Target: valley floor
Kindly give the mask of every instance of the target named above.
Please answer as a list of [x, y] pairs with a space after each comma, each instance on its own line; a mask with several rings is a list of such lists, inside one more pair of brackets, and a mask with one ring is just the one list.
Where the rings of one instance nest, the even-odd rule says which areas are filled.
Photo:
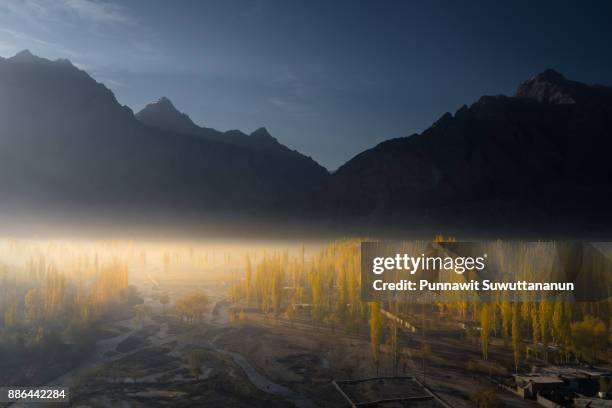
[[[99, 341], [89, 358], [79, 366], [48, 384], [71, 386], [71, 406], [114, 407], [166, 407], [211, 406], [244, 407], [346, 407], [347, 403], [334, 387], [331, 380], [374, 377], [377, 371], [371, 359], [368, 333], [346, 333], [326, 327], [318, 327], [305, 320], [292, 323], [286, 320], [269, 318], [254, 311], [246, 313], [243, 322], [229, 322], [224, 290], [215, 283], [200, 282], [200, 287], [208, 293], [214, 303], [210, 312], [202, 322], [190, 324], [184, 322], [157, 301], [160, 285], [173, 302], [188, 290], [177, 281], [173, 287], [171, 279], [147, 275], [139, 286], [151, 313], [141, 321], [133, 319], [110, 322], [104, 329], [118, 334]], [[452, 407], [473, 407], [470, 397], [475, 390], [492, 387], [484, 375], [466, 374], [465, 361], [480, 359], [478, 345], [441, 338], [429, 338], [433, 353], [426, 360], [426, 374], [424, 379], [422, 360], [419, 350], [420, 339], [417, 335], [402, 334], [402, 353], [408, 356], [400, 367], [399, 375], [416, 376]], [[187, 356], [197, 349], [204, 357], [200, 375], [197, 380], [190, 370]], [[499, 395], [507, 407], [535, 407], [532, 403], [500, 390]], [[383, 357], [377, 374], [392, 375], [390, 362]]]

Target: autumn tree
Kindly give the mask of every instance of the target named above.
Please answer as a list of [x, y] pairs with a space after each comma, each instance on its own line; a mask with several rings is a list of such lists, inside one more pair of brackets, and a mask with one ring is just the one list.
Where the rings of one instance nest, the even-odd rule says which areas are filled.
[[551, 330], [551, 322], [553, 314], [553, 309], [549, 301], [545, 300], [542, 300], [539, 305], [539, 319], [540, 337], [543, 344], [544, 354], [544, 359], [547, 360], [548, 358], [548, 352], [549, 334]]
[[491, 318], [490, 305], [487, 303], [483, 303], [481, 307], [480, 314], [480, 327], [481, 325], [480, 337], [483, 359], [486, 360], [488, 359], [488, 350], [489, 340], [491, 328]]
[[42, 305], [38, 289], [33, 288], [27, 291], [24, 301], [26, 309], [26, 317], [29, 321], [34, 322], [38, 321], [42, 314], [41, 309]]
[[252, 295], [251, 291], [252, 281], [252, 266], [250, 258], [250, 257], [247, 253], [246, 257], [245, 286], [246, 301], [248, 304], [251, 300]]
[[196, 381], [199, 381], [199, 378], [202, 373], [202, 366], [205, 360], [204, 352], [195, 350], [189, 353], [187, 359], [189, 370], [194, 377], [195, 377]]
[[511, 304], [508, 300], [504, 300], [501, 304], [500, 308], [502, 320], [502, 337], [506, 346], [511, 336], [511, 328], [513, 313]]
[[380, 360], [380, 341], [382, 330], [382, 321], [380, 309], [380, 304], [377, 302], [371, 302], [370, 305], [370, 321], [369, 319], [370, 332], [371, 348], [373, 360], [376, 366], [377, 372], [378, 376], [378, 372]]
[[7, 327], [12, 327], [16, 325], [17, 323], [17, 301], [12, 301], [4, 314], [4, 326]]
[[571, 332], [573, 343], [574, 351], [578, 357], [588, 362], [592, 363], [596, 361], [598, 353], [607, 345], [607, 332], [606, 327], [601, 319], [591, 316], [586, 316], [581, 322], [575, 322], [571, 324]]
[[295, 306], [292, 304], [288, 306], [285, 312], [285, 318], [289, 320], [292, 327], [293, 327], [295, 318], [296, 316]]
[[503, 402], [499, 398], [494, 390], [486, 389], [488, 390], [479, 390], [472, 394], [471, 399], [473, 401], [477, 408], [503, 408]]
[[514, 359], [515, 371], [517, 374], [520, 361], [520, 316], [518, 304], [515, 302], [512, 306], [512, 321], [511, 325], [512, 343], [513, 355]]
[[207, 295], [203, 292], [194, 292], [176, 301], [175, 308], [181, 319], [184, 319], [191, 323], [202, 319], [204, 314], [207, 310], [209, 302]]

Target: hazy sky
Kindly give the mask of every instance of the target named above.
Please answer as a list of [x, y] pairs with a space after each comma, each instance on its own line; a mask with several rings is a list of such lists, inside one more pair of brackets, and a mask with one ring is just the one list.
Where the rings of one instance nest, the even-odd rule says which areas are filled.
[[612, 2], [470, 1], [289, 1], [138, 1], [114, 2], [98, 0], [1, 0], [0, 5], [0, 55], [9, 56], [24, 48], [47, 58], [67, 58], [113, 90], [120, 102], [138, 111], [148, 102], [167, 96], [197, 123], [224, 130], [237, 128], [248, 132], [265, 125], [281, 142], [311, 156], [332, 170], [359, 152], [383, 140], [422, 131], [446, 111], [455, 112], [463, 103], [470, 104], [483, 94], [512, 94], [519, 82], [551, 66], [572, 79], [612, 85]]

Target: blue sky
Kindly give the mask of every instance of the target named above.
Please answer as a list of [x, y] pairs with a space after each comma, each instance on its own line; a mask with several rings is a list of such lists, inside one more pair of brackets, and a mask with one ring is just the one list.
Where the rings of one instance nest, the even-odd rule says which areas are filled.
[[113, 90], [119, 101], [137, 111], [147, 103], [165, 95], [199, 124], [224, 130], [237, 128], [249, 132], [263, 125], [284, 144], [308, 154], [332, 170], [361, 151], [387, 139], [423, 131], [446, 111], [455, 112], [463, 103], [470, 104], [484, 94], [511, 94], [520, 81], [551, 66], [571, 78], [592, 83], [612, 84], [612, 2], [581, 2], [487, 1], [459, 2], [373, 1], [169, 1], [137, 0], [126, 2], [94, 0], [8, 0], [0, 3], [0, 55], [7, 57], [25, 48], [45, 58], [67, 58]]

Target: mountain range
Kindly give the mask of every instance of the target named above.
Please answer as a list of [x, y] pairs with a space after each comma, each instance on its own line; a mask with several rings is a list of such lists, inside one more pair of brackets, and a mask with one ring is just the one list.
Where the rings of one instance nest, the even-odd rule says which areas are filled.
[[197, 125], [165, 96], [134, 114], [131, 109], [118, 103], [111, 91], [66, 60], [49, 61], [25, 51], [0, 62], [0, 212], [15, 209], [78, 211], [101, 214], [162, 214], [180, 218], [211, 216], [268, 217], [343, 225], [380, 223], [404, 227], [412, 225], [510, 225], [534, 229], [547, 227], [602, 228], [612, 226], [607, 203], [611, 197], [609, 154], [612, 143], [612, 88], [568, 80], [556, 71], [549, 69], [521, 83], [513, 96], [482, 96], [477, 102], [441, 116], [431, 127], [419, 134], [388, 140], [354, 157], [331, 174], [312, 159], [281, 144], [263, 127], [249, 134], [234, 130], [224, 132]]
[[221, 142], [282, 156], [298, 159], [303, 159], [303, 157], [299, 152], [292, 150], [281, 144], [271, 135], [265, 127], [261, 127], [248, 135], [238, 130], [232, 130], [223, 132], [207, 127], [201, 127], [195, 124], [188, 115], [177, 110], [171, 101], [166, 97], [161, 97], [158, 101], [148, 104], [134, 116], [142, 123], [150, 127], [172, 132], [194, 135], [215, 142]]
[[320, 213], [351, 223], [360, 218], [426, 225], [448, 225], [526, 228], [537, 231], [550, 228], [587, 234], [608, 229], [611, 224], [609, 201], [612, 197], [610, 155], [612, 144], [612, 87], [593, 86], [569, 80], [554, 70], [546, 70], [519, 85], [514, 96], [484, 96], [470, 106], [463, 106], [453, 114], [445, 113], [429, 128], [422, 133], [386, 141], [358, 155], [338, 169], [316, 195], [327, 197], [320, 207]]
[[129, 211], [182, 216], [212, 214], [254, 214], [288, 207], [303, 194], [317, 187], [329, 177], [327, 170], [311, 159], [280, 144], [262, 128], [249, 135], [234, 131], [224, 133], [195, 126], [187, 116], [178, 113], [167, 99], [163, 98], [136, 115], [128, 108], [119, 104], [110, 90], [65, 60], [50, 61], [24, 51], [11, 58], [0, 59], [0, 193], [4, 198], [1, 207], [25, 207], [64, 210], [68, 209], [96, 213]]

